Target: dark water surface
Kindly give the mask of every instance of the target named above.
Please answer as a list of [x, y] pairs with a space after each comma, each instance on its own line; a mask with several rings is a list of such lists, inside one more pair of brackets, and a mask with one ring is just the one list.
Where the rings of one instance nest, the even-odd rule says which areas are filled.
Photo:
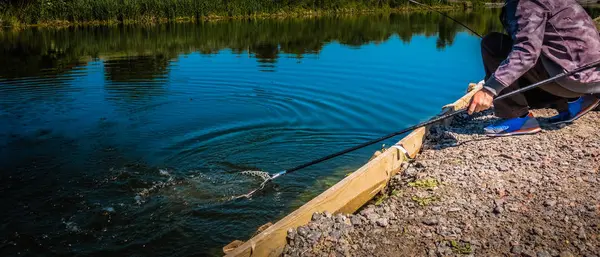
[[[440, 107], [461, 96], [469, 82], [476, 82], [483, 77], [478, 38], [452, 22], [430, 13], [376, 16], [219, 22], [211, 23], [45, 29], [0, 32], [0, 186], [3, 210], [0, 214], [0, 255], [70, 255], [169, 256], [218, 255], [222, 246], [235, 239], [248, 239], [261, 224], [279, 219], [365, 163], [380, 144], [286, 176], [252, 200], [226, 201], [227, 197], [242, 193], [257, 185], [257, 179], [238, 175], [241, 170], [256, 169], [276, 172], [425, 120], [439, 112]], [[498, 29], [497, 14], [489, 11], [451, 14], [483, 33]]]

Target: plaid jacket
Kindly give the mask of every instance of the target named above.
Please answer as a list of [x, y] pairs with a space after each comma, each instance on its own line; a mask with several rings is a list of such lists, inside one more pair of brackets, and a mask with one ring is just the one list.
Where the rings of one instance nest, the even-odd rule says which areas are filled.
[[[513, 46], [511, 52], [485, 84], [486, 88], [496, 94], [506, 87], [512, 84], [539, 61], [541, 56], [563, 70], [569, 71], [600, 60], [600, 37], [594, 22], [576, 0], [506, 0], [502, 11], [501, 20], [506, 32], [513, 38]], [[600, 84], [600, 68], [593, 68], [575, 74], [567, 78], [561, 84], [572, 91], [583, 93], [599, 93], [600, 86], [590, 86], [594, 84]]]

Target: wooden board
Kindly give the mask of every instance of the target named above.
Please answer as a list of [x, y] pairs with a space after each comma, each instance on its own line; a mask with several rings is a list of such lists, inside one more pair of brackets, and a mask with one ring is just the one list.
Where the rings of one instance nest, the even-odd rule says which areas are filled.
[[[400, 171], [402, 163], [417, 155], [421, 148], [423, 140], [427, 132], [427, 128], [419, 128], [408, 135], [397, 144], [406, 150], [406, 154], [398, 148], [390, 148], [375, 157], [362, 167], [301, 207], [241, 245], [239, 241], [226, 246], [224, 250], [228, 256], [280, 256], [287, 242], [286, 238], [288, 229], [308, 224], [314, 212], [347, 213], [353, 213], [374, 197], [386, 187], [390, 179]], [[445, 107], [443, 112], [464, 108], [469, 102], [475, 90], [471, 92], [452, 104]]]
[[286, 244], [286, 238], [288, 229], [293, 228], [307, 224], [311, 219], [313, 212], [347, 213], [351, 213], [355, 211], [384, 189], [390, 177], [399, 171], [401, 163], [406, 160], [402, 153], [396, 149], [389, 149], [381, 154], [361, 168], [304, 205], [258, 235], [238, 247], [234, 250], [229, 252], [228, 256], [280, 256]]

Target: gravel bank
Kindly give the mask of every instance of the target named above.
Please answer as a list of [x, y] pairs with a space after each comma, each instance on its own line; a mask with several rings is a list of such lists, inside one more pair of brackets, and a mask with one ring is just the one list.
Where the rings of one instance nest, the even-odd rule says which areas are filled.
[[[490, 139], [481, 134], [481, 127], [495, 119], [488, 112], [474, 117], [458, 117], [449, 127], [432, 129], [422, 153], [399, 175], [393, 179], [386, 195], [374, 200], [354, 215], [315, 214], [310, 224], [288, 232], [288, 243], [284, 256], [519, 256], [600, 256], [600, 175], [600, 112], [592, 112], [570, 126], [556, 127], [542, 124], [544, 131], [536, 135]], [[547, 117], [554, 114], [546, 109], [534, 112], [539, 117]]]

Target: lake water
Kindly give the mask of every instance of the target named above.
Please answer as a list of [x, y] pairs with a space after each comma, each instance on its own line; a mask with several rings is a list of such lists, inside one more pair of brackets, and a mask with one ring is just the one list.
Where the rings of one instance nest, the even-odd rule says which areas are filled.
[[[246, 192], [261, 181], [238, 174], [244, 170], [279, 171], [426, 120], [439, 112], [442, 106], [462, 96], [469, 82], [479, 81], [483, 75], [478, 38], [456, 24], [433, 13], [403, 14], [296, 19], [227, 21], [196, 24], [169, 24], [150, 26], [85, 27], [58, 29], [33, 29], [0, 32], [0, 188], [3, 210], [0, 214], [0, 255], [82, 255], [165, 256], [220, 255], [222, 246], [236, 239], [247, 240], [259, 226], [281, 218], [367, 162], [379, 144], [285, 176], [252, 199], [228, 201], [227, 197]], [[498, 29], [497, 13], [488, 10], [450, 14], [482, 32]], [[381, 143], [394, 144], [400, 137]]]

